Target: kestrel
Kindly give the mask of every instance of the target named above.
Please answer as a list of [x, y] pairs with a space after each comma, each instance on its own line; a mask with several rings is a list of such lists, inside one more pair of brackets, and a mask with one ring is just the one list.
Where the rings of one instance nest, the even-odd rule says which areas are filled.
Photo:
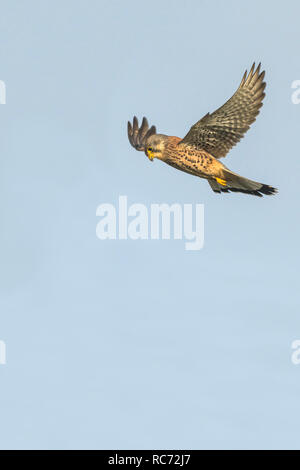
[[133, 125], [128, 121], [128, 137], [131, 144], [137, 151], [144, 151], [150, 160], [157, 158], [179, 170], [208, 180], [213, 191], [217, 193], [233, 191], [245, 193], [257, 196], [271, 195], [277, 192], [276, 188], [243, 177], [233, 172], [220, 162], [219, 159], [226, 156], [229, 150], [239, 142], [256, 118], [265, 96], [264, 90], [266, 85], [264, 81], [265, 71], [260, 72], [260, 63], [255, 71], [255, 64], [254, 62], [248, 75], [246, 71], [236, 92], [224, 105], [212, 113], [208, 113], [194, 125], [183, 139], [175, 136], [169, 136], [161, 134], [157, 134], [155, 126], [149, 127], [147, 120], [144, 116], [140, 129], [136, 116], [133, 120]]

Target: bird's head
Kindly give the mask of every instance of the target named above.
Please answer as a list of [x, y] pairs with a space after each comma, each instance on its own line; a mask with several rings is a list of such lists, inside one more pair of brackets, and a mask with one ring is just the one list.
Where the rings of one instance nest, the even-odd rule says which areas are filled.
[[165, 146], [165, 142], [167, 137], [161, 134], [154, 134], [147, 139], [145, 147], [145, 153], [148, 157], [151, 162], [154, 158], [163, 159], [163, 155]]

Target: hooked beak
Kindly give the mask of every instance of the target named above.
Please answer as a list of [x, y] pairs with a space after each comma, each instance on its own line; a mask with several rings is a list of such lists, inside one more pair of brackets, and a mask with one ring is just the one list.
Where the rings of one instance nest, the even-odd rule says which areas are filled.
[[146, 154], [151, 162], [152, 160], [153, 162], [154, 157], [154, 153], [151, 151], [147, 150], [146, 153]]

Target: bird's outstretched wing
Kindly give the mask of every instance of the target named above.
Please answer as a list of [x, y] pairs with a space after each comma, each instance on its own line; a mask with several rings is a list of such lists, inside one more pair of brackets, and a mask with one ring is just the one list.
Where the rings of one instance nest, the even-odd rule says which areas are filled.
[[128, 120], [128, 138], [130, 143], [136, 150], [140, 151], [144, 151], [147, 139], [152, 135], [156, 134], [156, 129], [154, 125], [149, 128], [148, 120], [144, 117], [140, 128], [138, 124], [138, 120], [135, 115], [133, 119], [133, 125]]
[[264, 81], [265, 72], [260, 72], [260, 63], [255, 71], [255, 64], [254, 62], [248, 75], [246, 70], [239, 87], [232, 97], [222, 106], [211, 114], [207, 113], [204, 117], [191, 127], [188, 133], [179, 144], [184, 143], [207, 151], [216, 158], [225, 157], [229, 150], [240, 141], [256, 118], [262, 105], [262, 101], [265, 95], [264, 91], [266, 84]]

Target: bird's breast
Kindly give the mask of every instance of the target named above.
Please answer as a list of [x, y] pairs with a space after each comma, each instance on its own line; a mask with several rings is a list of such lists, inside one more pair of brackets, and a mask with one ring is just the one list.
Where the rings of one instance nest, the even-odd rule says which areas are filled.
[[200, 176], [207, 177], [215, 172], [217, 167], [222, 166], [214, 157], [204, 150], [195, 148], [189, 145], [183, 144], [178, 145], [181, 139], [177, 137], [171, 137], [165, 149], [164, 156], [164, 160], [169, 164], [184, 171]]

